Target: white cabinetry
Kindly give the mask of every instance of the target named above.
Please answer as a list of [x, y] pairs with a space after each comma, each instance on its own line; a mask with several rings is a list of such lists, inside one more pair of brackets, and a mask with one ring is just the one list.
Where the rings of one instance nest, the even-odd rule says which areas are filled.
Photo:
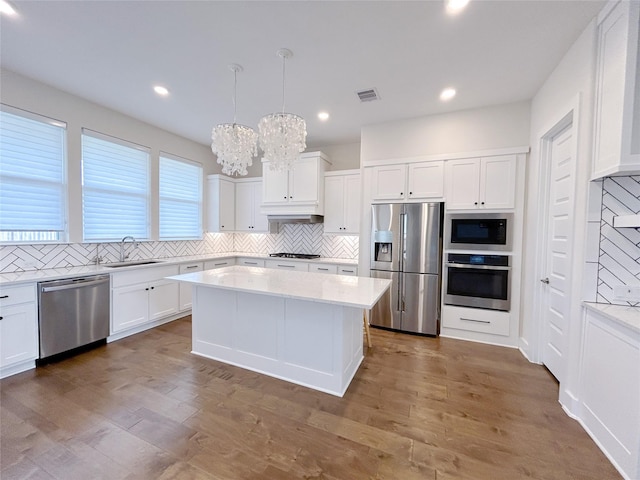
[[220, 232], [233, 231], [235, 223], [235, 185], [233, 181], [220, 175], [209, 175], [207, 178], [207, 185], [208, 189], [207, 196], [208, 217], [207, 228], [207, 232]]
[[38, 356], [38, 337], [36, 288], [34, 284], [0, 288], [0, 379], [35, 367], [35, 361]]
[[294, 164], [292, 170], [283, 172], [271, 170], [270, 162], [263, 162], [263, 194], [261, 212], [265, 214], [303, 214], [324, 215], [324, 173], [329, 162], [328, 157], [321, 152], [310, 152], [302, 154]]
[[252, 258], [247, 258], [241, 257], [237, 259], [236, 264], [239, 265], [253, 267], [260, 267], [264, 268], [265, 266], [265, 261], [264, 259]]
[[640, 173], [640, 53], [639, 39], [640, 19], [640, 1], [612, 1], [607, 4], [598, 17], [595, 108], [594, 117], [594, 138], [593, 179], [613, 175], [635, 175]]
[[220, 259], [205, 261], [204, 264], [204, 270], [207, 270], [221, 268], [228, 266], [231, 266], [236, 264], [235, 258], [226, 258], [224, 259]]
[[448, 210], [461, 209], [467, 210], [482, 209], [513, 209], [515, 205], [515, 195], [517, 159], [516, 155], [503, 155], [501, 156], [452, 160], [446, 162], [446, 204]]
[[448, 336], [456, 337], [455, 331], [460, 330], [492, 335], [509, 336], [510, 332], [510, 322], [511, 316], [509, 312], [502, 312], [493, 310], [489, 310], [443, 305], [441, 319], [443, 332]]
[[360, 216], [360, 175], [358, 170], [351, 170], [346, 173], [345, 171], [339, 172], [329, 172], [325, 174], [325, 206], [324, 233], [345, 234], [358, 234], [359, 230]]
[[241, 232], [259, 233], [268, 231], [268, 221], [266, 215], [261, 214], [260, 210], [260, 206], [262, 202], [262, 182], [259, 180], [236, 180], [235, 189], [235, 230]]
[[[179, 282], [179, 310], [182, 311], [188, 310], [192, 308], [192, 285], [184, 282]], [[192, 262], [194, 263], [184, 264], [179, 266], [179, 273], [183, 274], [201, 271], [203, 270], [203, 262]]]
[[441, 199], [444, 195], [444, 161], [431, 161], [406, 164], [379, 166], [373, 168], [373, 181], [372, 196], [374, 201], [390, 201], [394, 200], [417, 201], [428, 199]]
[[619, 323], [591, 310], [587, 310], [585, 316], [580, 381], [581, 420], [590, 434], [624, 474], [626, 479], [640, 479], [640, 331]]
[[179, 267], [175, 265], [153, 267], [112, 274], [112, 314], [111, 333], [115, 334], [136, 327], [142, 327], [149, 324], [146, 328], [153, 327], [153, 322], [176, 314], [179, 310], [179, 287], [177, 282], [164, 279], [165, 277], [179, 274]]
[[309, 271], [308, 263], [300, 262], [295, 262], [278, 259], [279, 260], [265, 260], [265, 267], [268, 268], [285, 270], [296, 271]]
[[309, 266], [309, 271], [315, 273], [333, 274], [337, 274], [337, 266], [335, 265], [320, 263], [310, 263]]

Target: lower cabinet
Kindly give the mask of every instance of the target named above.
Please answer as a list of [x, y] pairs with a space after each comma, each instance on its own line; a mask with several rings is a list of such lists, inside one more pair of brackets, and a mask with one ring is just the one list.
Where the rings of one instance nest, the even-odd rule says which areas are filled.
[[352, 266], [338, 265], [337, 269], [337, 273], [340, 275], [357, 276], [358, 274], [357, 266]]
[[[190, 310], [192, 307], [192, 285], [180, 281], [179, 286], [179, 301], [180, 305], [179, 310], [181, 311]], [[185, 274], [195, 272], [202, 271], [204, 266], [203, 262], [195, 262], [193, 263], [180, 265], [179, 270], [179, 274]]]
[[492, 335], [509, 336], [510, 330], [510, 322], [511, 316], [509, 312], [504, 312], [491, 310], [444, 305], [442, 308], [441, 323], [443, 328], [458, 330], [462, 330]]
[[264, 265], [266, 268], [286, 270], [293, 271], [309, 271], [309, 264], [302, 262], [295, 262], [283, 260], [266, 260]]
[[228, 258], [224, 259], [210, 260], [204, 262], [204, 270], [208, 270], [212, 269], [221, 268], [234, 265], [236, 264], [235, 258]]
[[241, 257], [236, 260], [236, 264], [242, 266], [256, 267], [260, 267], [264, 268], [265, 266], [265, 260], [257, 258], [247, 258]]
[[139, 327], [178, 313], [179, 309], [179, 286], [177, 282], [164, 279], [165, 277], [179, 274], [179, 267], [175, 265], [150, 268], [112, 274], [112, 313], [111, 334], [118, 333], [135, 327]]
[[0, 290], [0, 379], [35, 367], [35, 361], [38, 357], [38, 335], [36, 289], [35, 284], [10, 287], [5, 287]]
[[309, 264], [309, 272], [319, 273], [332, 274], [337, 274], [338, 270], [336, 265], [326, 264], [320, 263], [316, 264], [312, 263], [313, 264]]

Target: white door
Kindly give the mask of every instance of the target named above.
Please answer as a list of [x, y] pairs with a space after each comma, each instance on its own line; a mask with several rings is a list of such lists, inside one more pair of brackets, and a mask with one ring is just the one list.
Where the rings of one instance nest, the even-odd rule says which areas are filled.
[[344, 218], [344, 186], [345, 176], [327, 176], [325, 179], [325, 192], [324, 196], [325, 200], [324, 229], [324, 233], [342, 233], [342, 229], [345, 225]]
[[359, 233], [360, 223], [360, 209], [361, 199], [360, 201], [361, 192], [360, 175], [348, 175], [344, 177], [345, 181], [344, 186], [344, 228], [343, 232], [354, 234]]
[[486, 157], [482, 159], [480, 177], [480, 207], [491, 209], [510, 209], [515, 207], [516, 161], [516, 155], [505, 155], [507, 156]]
[[446, 193], [447, 209], [477, 209], [479, 206], [479, 189], [480, 169], [481, 161], [477, 158], [465, 159], [446, 161], [445, 172], [447, 178], [446, 187]]
[[265, 162], [263, 165], [263, 191], [261, 196], [264, 204], [279, 204], [288, 203], [289, 199], [288, 187], [289, 171], [277, 171], [271, 170], [269, 162]]
[[260, 212], [260, 208], [263, 203], [262, 193], [263, 193], [262, 181], [252, 182], [253, 186], [253, 217], [251, 233], [266, 232], [269, 230], [268, 217]]
[[372, 195], [374, 200], [401, 200], [405, 198], [406, 170], [406, 165], [395, 165], [391, 166], [382, 166], [373, 168], [373, 174]]
[[235, 230], [238, 231], [251, 232], [252, 230], [254, 218], [253, 217], [253, 202], [254, 198], [253, 191], [253, 183], [245, 182], [236, 184], [235, 191]]
[[548, 141], [549, 181], [549, 195], [546, 232], [547, 232], [545, 261], [546, 267], [546, 277], [541, 279], [544, 284], [542, 297], [543, 343], [542, 361], [556, 378], [562, 383], [566, 369], [566, 347], [568, 335], [567, 331], [570, 314], [570, 281], [573, 210], [575, 163], [573, 144], [573, 125], [569, 125]]
[[410, 164], [408, 171], [408, 199], [442, 198], [444, 195], [444, 161], [429, 162]]
[[295, 203], [317, 203], [319, 200], [319, 195], [318, 166], [319, 158], [310, 158], [306, 159], [300, 159], [294, 163], [293, 169], [289, 173], [289, 201]]

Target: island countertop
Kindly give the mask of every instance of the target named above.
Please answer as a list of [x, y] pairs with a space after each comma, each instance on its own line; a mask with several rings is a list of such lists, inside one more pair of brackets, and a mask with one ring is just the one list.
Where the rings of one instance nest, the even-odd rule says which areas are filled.
[[231, 266], [213, 270], [209, 270], [173, 276], [166, 278], [203, 286], [275, 296], [368, 309], [373, 307], [391, 284], [391, 280], [339, 275], [331, 275], [311, 272], [287, 271], [254, 267], [236, 266]]

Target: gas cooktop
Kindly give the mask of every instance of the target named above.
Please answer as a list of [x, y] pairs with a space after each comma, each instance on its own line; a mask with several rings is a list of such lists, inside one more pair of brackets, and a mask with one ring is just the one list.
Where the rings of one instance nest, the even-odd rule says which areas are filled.
[[313, 259], [321, 257], [319, 256], [321, 255], [313, 254], [290, 253], [272, 253], [271, 252], [270, 257], [290, 258], [303, 259]]

